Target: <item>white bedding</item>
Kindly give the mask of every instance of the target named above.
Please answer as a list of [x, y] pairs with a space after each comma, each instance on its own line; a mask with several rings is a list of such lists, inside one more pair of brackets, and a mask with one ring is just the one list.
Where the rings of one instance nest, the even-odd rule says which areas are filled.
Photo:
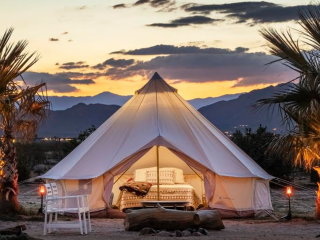
[[[189, 203], [187, 206], [193, 207], [195, 210], [201, 202], [194, 189], [192, 185], [186, 183], [186, 184], [160, 185], [160, 200], [165, 201], [188, 201]], [[147, 195], [143, 197], [139, 197], [132, 193], [124, 191], [122, 195], [119, 208], [122, 210], [128, 208], [133, 208], [142, 207], [141, 201], [154, 201], [158, 200], [157, 197], [157, 185], [153, 185]]]

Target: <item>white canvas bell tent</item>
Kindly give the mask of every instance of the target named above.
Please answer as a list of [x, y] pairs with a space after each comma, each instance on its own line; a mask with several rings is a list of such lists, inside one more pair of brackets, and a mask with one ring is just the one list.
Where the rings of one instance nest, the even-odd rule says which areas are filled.
[[[273, 210], [270, 198], [269, 180], [273, 178], [268, 174], [248, 156], [177, 93], [176, 89], [167, 84], [156, 72], [153, 77], [124, 105], [73, 151], [49, 171], [41, 177], [51, 181], [57, 181], [65, 195], [80, 193], [90, 194], [90, 209], [94, 211], [102, 209], [108, 206], [111, 193], [114, 188], [114, 199], [116, 199], [118, 185], [113, 183], [123, 174], [131, 174], [135, 168], [148, 167], [155, 167], [158, 161], [160, 167], [171, 167], [178, 166], [184, 170], [185, 174], [192, 173], [190, 169], [194, 169], [203, 176], [203, 191], [198, 194], [204, 194], [209, 207], [218, 209], [223, 212], [236, 216], [248, 216], [261, 210]], [[155, 146], [160, 146], [157, 157]], [[199, 191], [199, 186], [194, 186]]]

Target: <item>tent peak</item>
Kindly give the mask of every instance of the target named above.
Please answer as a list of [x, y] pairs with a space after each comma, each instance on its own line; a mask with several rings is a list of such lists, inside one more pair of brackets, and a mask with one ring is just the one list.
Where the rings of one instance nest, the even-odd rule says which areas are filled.
[[135, 94], [145, 93], [160, 92], [177, 92], [177, 89], [176, 89], [172, 87], [156, 72], [155, 72], [149, 81], [140, 89], [135, 92]]
[[156, 71], [150, 80], [161, 80], [159, 79], [163, 80], [161, 76], [160, 76]]

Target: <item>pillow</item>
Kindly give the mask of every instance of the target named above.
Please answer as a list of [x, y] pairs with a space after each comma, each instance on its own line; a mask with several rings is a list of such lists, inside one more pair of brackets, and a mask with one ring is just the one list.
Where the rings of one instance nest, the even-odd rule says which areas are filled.
[[[174, 170], [160, 170], [159, 173], [159, 184], [163, 184], [163, 185], [167, 184], [169, 185], [173, 185], [175, 184], [174, 177]], [[157, 170], [150, 170], [146, 172], [148, 173], [147, 174], [146, 181], [153, 184], [157, 184]]]
[[134, 172], [134, 181], [146, 182], [146, 172], [149, 170], [153, 170], [157, 168], [153, 167], [151, 168], [136, 169]]
[[183, 170], [181, 169], [177, 169], [177, 168], [174, 170], [175, 174], [175, 183], [185, 183], [183, 172]]
[[183, 170], [182, 169], [174, 168], [160, 168], [160, 172], [162, 170], [174, 170], [174, 180], [176, 184], [180, 184], [185, 183], [183, 172]]

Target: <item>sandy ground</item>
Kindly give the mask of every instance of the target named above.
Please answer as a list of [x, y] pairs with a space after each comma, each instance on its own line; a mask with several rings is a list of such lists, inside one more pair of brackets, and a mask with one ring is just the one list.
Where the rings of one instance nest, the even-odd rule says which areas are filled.
[[[320, 225], [314, 221], [306, 221], [299, 219], [295, 219], [289, 222], [278, 222], [267, 220], [224, 220], [225, 229], [220, 231], [209, 231], [209, 236], [202, 236], [199, 238], [220, 239], [248, 239], [252, 240], [281, 239], [313, 239], [320, 234]], [[0, 221], [0, 227], [2, 228], [15, 226], [18, 224], [25, 224], [27, 228], [26, 233], [33, 237], [45, 239], [61, 239], [65, 240], [84, 239], [116, 239], [120, 240], [125, 239], [164, 239], [164, 237], [144, 236], [139, 236], [139, 232], [128, 232], [123, 229], [123, 220], [107, 219], [92, 219], [93, 231], [89, 235], [81, 236], [79, 232], [75, 229], [60, 229], [45, 237], [43, 235], [43, 222], [25, 222], [21, 221], [17, 222], [8, 222]], [[197, 239], [200, 237], [186, 237], [181, 239]]]
[[[292, 213], [295, 218], [291, 221], [287, 222], [278, 222], [272, 218], [260, 219], [223, 220], [226, 228], [221, 231], [211, 231], [208, 237], [204, 236], [200, 238], [221, 239], [254, 239], [258, 240], [271, 239], [313, 239], [320, 234], [320, 224], [313, 219], [315, 207], [315, 202], [316, 196], [314, 192], [317, 186], [308, 184], [308, 179], [301, 179], [300, 183], [306, 188], [304, 190], [294, 189], [294, 193], [292, 197]], [[26, 225], [28, 234], [33, 237], [45, 239], [59, 239], [70, 240], [82, 238], [85, 239], [116, 239], [120, 240], [125, 239], [163, 239], [163, 237], [145, 236], [139, 236], [139, 232], [126, 232], [123, 227], [123, 220], [109, 219], [92, 219], [93, 232], [86, 236], [81, 236], [77, 229], [60, 229], [45, 237], [43, 235], [43, 223], [34, 221], [4, 221], [0, 219], [0, 229], [11, 227], [22, 224]], [[31, 213], [36, 211], [39, 207], [40, 199], [37, 193], [37, 184], [21, 185], [19, 199], [25, 209]], [[285, 195], [283, 188], [272, 188], [271, 195], [276, 216], [279, 218], [287, 213], [288, 207], [288, 200]], [[200, 237], [187, 237], [181, 239], [196, 239]]]

